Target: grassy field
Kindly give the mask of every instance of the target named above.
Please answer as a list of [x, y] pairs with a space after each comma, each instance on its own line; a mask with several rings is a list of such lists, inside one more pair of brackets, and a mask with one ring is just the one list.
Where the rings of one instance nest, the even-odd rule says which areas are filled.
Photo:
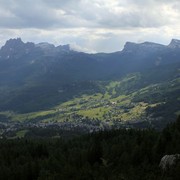
[[[124, 121], [139, 120], [143, 119], [146, 115], [146, 109], [150, 107], [154, 108], [159, 105], [164, 103], [163, 97], [161, 101], [161, 96], [167, 93], [171, 92], [176, 91], [180, 89], [179, 84], [179, 78], [172, 81], [166, 83], [156, 84], [150, 84], [143, 86], [140, 84], [141, 80], [141, 75], [138, 73], [136, 73], [123, 78], [118, 81], [114, 81], [106, 82], [106, 85], [103, 87], [104, 91], [103, 93], [97, 93], [89, 95], [85, 94], [79, 97], [76, 97], [68, 101], [58, 105], [51, 109], [35, 112], [23, 114], [19, 114], [14, 112], [6, 111], [8, 112], [0, 112], [0, 115], [6, 117], [12, 121], [16, 121], [23, 122], [21, 121], [48, 122], [54, 122], [73, 121], [76, 114], [83, 117], [87, 117], [91, 119], [98, 119], [103, 121], [110, 120], [117, 120]], [[159, 102], [156, 102], [156, 98], [160, 98]], [[103, 82], [99, 82], [99, 84], [103, 84]], [[179, 114], [179, 110], [175, 113]]]

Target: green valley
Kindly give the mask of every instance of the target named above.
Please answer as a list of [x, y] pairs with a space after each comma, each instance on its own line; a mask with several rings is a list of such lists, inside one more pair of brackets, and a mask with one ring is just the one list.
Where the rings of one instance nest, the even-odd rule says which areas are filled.
[[[179, 111], [179, 94], [178, 94], [180, 87], [180, 77], [169, 79], [168, 81], [151, 82], [141, 73], [132, 73], [134, 74], [129, 74], [118, 80], [112, 81], [100, 81], [96, 82], [101, 90], [100, 92], [91, 94], [84, 94], [80, 96], [75, 97], [48, 110], [44, 110], [40, 111], [21, 114], [10, 111], [8, 112], [1, 112], [0, 115], [11, 121], [16, 122], [42, 122], [46, 123], [55, 122], [81, 122], [86, 119], [92, 120], [96, 120], [108, 123], [108, 125], [112, 126], [118, 122], [120, 123], [145, 121], [152, 125], [152, 122], [159, 119], [160, 120], [166, 117], [169, 112], [163, 112], [163, 116], [159, 109], [157, 114], [155, 109], [165, 108], [170, 110], [171, 102], [178, 106], [171, 111], [171, 117], [175, 117]], [[173, 73], [173, 77], [176, 77], [178, 72]], [[169, 99], [169, 92], [173, 95]]]
[[[166, 46], [154, 43], [147, 42], [138, 44], [127, 42], [122, 51], [111, 53], [103, 53], [91, 54], [73, 51], [68, 45], [55, 47], [47, 43], [46, 46], [51, 47], [48, 51], [40, 46], [33, 43], [24, 43], [20, 38], [8, 40], [4, 46], [0, 49], [0, 124], [2, 132], [0, 133], [3, 137], [3, 132], [11, 137], [20, 137], [30, 133], [29, 129], [38, 128], [47, 128], [52, 127], [58, 130], [58, 128], [69, 131], [76, 131], [91, 132], [113, 128], [117, 129], [122, 127], [127, 128], [153, 128], [162, 129], [168, 123], [174, 121], [180, 113], [180, 60], [179, 41], [175, 40], [171, 41], [170, 45]], [[12, 53], [9, 49], [13, 49]]]

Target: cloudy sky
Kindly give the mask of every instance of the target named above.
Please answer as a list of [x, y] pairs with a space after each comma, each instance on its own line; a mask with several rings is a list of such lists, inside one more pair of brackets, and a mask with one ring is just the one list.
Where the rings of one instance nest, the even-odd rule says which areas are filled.
[[174, 38], [180, 39], [180, 0], [33, 0], [0, 0], [0, 47], [4, 44], [7, 39], [12, 38], [21, 37], [24, 42], [30, 41], [35, 43], [42, 42], [48, 42], [56, 45], [63, 44], [70, 44], [74, 49], [91, 52], [109, 52], [121, 50], [126, 41], [140, 42], [149, 41], [156, 42], [164, 44], [168, 44], [171, 39]]

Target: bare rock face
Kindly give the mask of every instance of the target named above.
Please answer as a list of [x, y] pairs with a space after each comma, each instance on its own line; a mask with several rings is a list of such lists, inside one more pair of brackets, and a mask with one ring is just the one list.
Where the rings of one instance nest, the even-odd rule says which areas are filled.
[[35, 47], [34, 43], [29, 42], [25, 43], [20, 39], [22, 38], [19, 38], [15, 39], [11, 39], [5, 42], [7, 43], [0, 49], [0, 59], [7, 59], [5, 60], [12, 59], [18, 59], [25, 55], [29, 55], [33, 51]]
[[170, 48], [180, 48], [180, 40], [176, 39], [172, 39], [169, 45], [167, 46]]
[[135, 54], [135, 52], [138, 53], [157, 52], [155, 51], [160, 50], [166, 47], [163, 45], [151, 42], [137, 43], [130, 42], [126, 42], [126, 44], [124, 46], [123, 52], [130, 53], [134, 52]]
[[159, 166], [162, 170], [166, 170], [166, 169], [171, 167], [175, 165], [176, 164], [179, 159], [180, 161], [180, 154], [176, 154], [172, 155], [167, 155], [163, 156], [160, 162]]

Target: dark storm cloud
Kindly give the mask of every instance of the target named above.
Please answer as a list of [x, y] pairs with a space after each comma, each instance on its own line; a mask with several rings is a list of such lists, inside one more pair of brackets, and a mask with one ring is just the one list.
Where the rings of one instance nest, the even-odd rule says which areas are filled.
[[178, 0], [33, 0], [0, 0], [0, 46], [9, 38], [16, 37], [21, 37], [28, 41], [48, 41], [55, 44], [64, 43], [71, 43], [74, 47], [89, 50], [92, 52], [95, 50], [100, 51], [108, 51], [119, 50], [127, 40], [132, 41], [141, 42], [145, 40], [148, 40], [166, 43], [171, 38], [176, 38], [180, 37], [180, 1]]
[[35, 1], [27, 0], [17, 0], [19, 1], [13, 0], [5, 1], [0, 1], [0, 27], [3, 28], [43, 28], [41, 29], [47, 28], [66, 27], [64, 28], [70, 27], [74, 27], [75, 25], [74, 21], [77, 20], [77, 24], [79, 24], [79, 19], [74, 16], [70, 14], [68, 14], [59, 7], [58, 9], [56, 5], [55, 7], [51, 7], [47, 2], [39, 0]]
[[[166, 12], [161, 11], [161, 6], [166, 2], [170, 4], [169, 1], [165, 1], [159, 0], [158, 3], [154, 0], [149, 0], [145, 1], [141, 0], [127, 0], [122, 3], [124, 1], [111, 0], [107, 1], [103, 0], [37, 0], [32, 2], [31, 0], [10, 0], [4, 1], [0, 0], [0, 28], [38, 28], [42, 29], [47, 28], [62, 28], [85, 27], [113, 28], [142, 27], [156, 27], [165, 25], [167, 23], [171, 23], [172, 19], [166, 16]], [[175, 0], [171, 2], [171, 4], [178, 2]]]

